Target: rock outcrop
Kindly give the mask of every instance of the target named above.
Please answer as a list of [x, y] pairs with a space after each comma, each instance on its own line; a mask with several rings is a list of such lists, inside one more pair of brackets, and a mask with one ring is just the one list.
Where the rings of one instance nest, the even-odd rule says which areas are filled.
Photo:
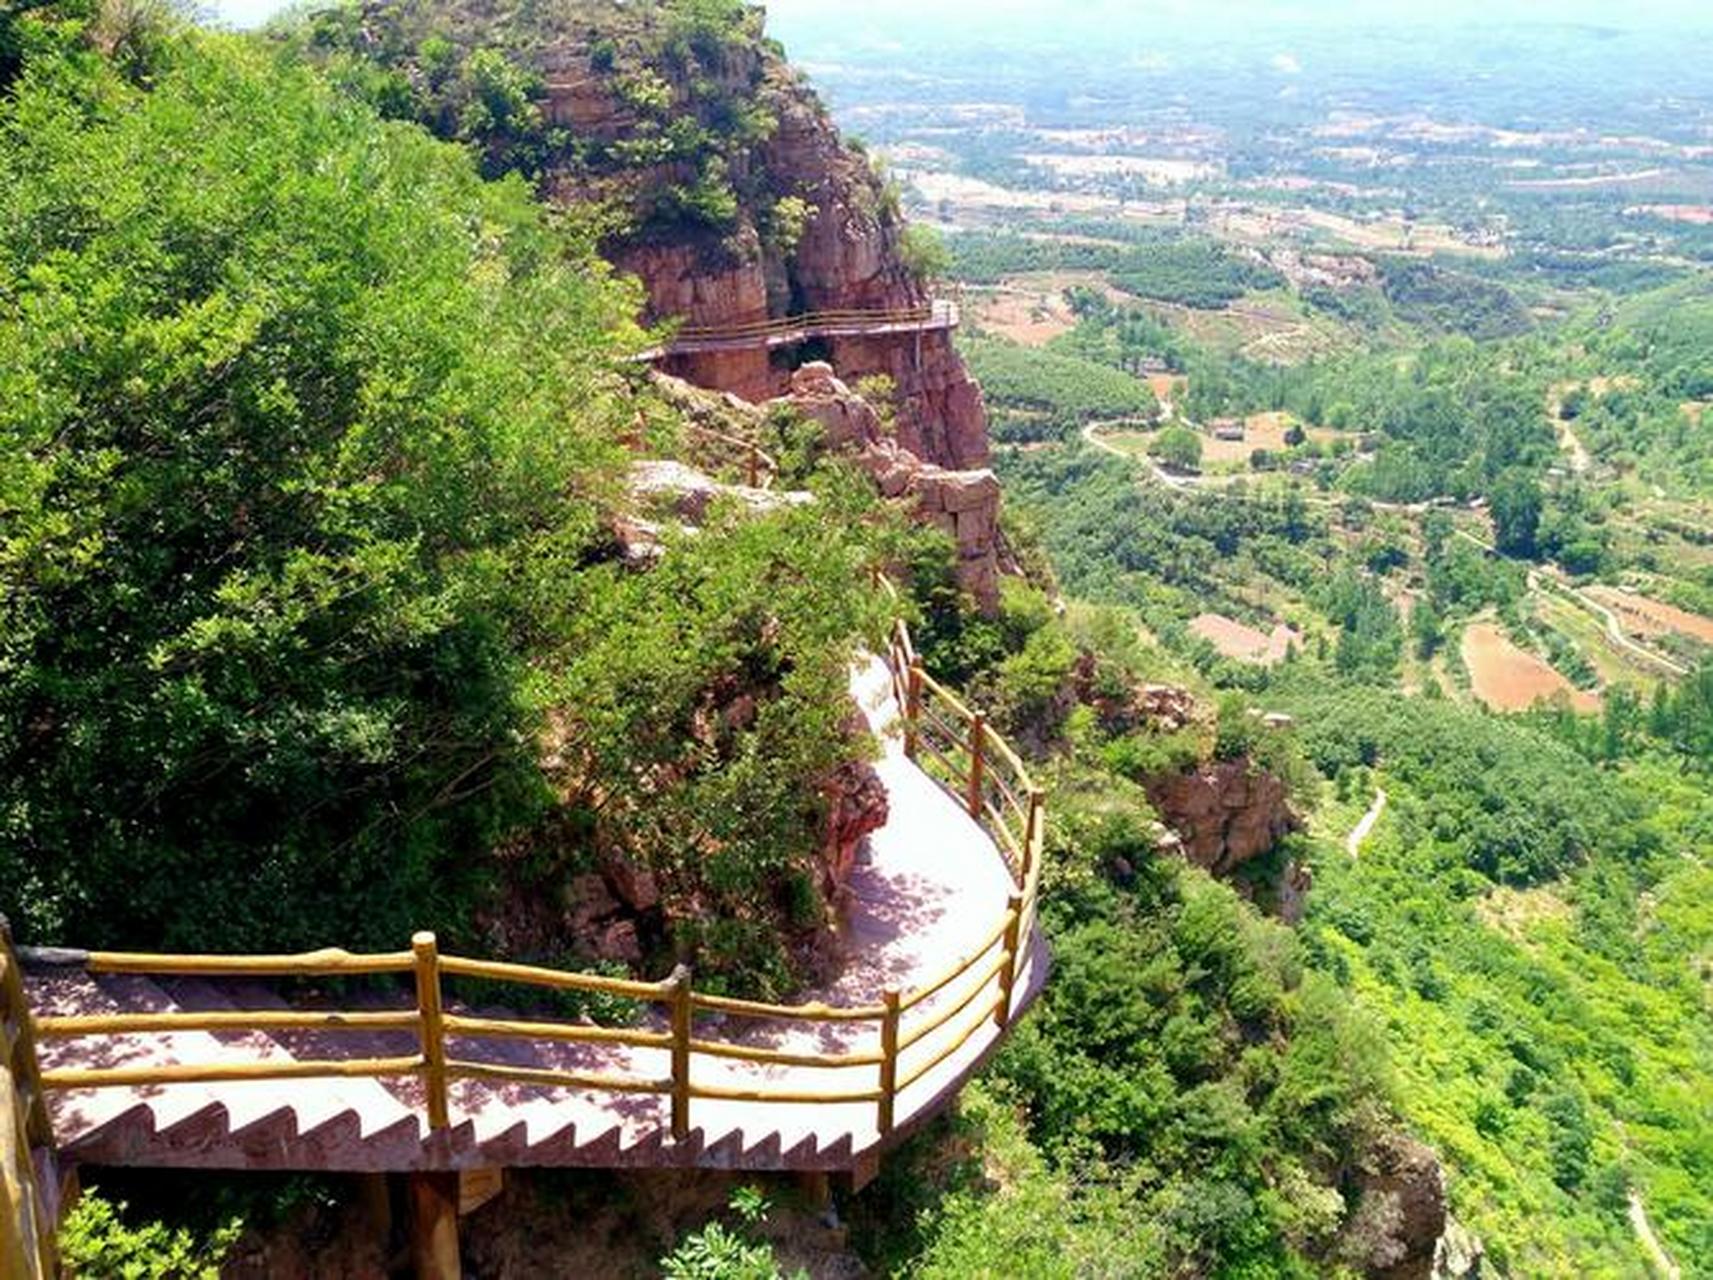
[[1160, 733], [1174, 733], [1187, 728], [1202, 718], [1202, 711], [1195, 697], [1189, 690], [1176, 686], [1153, 683], [1135, 684], [1103, 680], [1100, 660], [1096, 653], [1084, 651], [1081, 655], [1073, 672], [1071, 685], [1075, 703], [1093, 708], [1103, 730], [1109, 734], [1122, 735], [1145, 729]]
[[829, 797], [827, 831], [822, 854], [822, 891], [831, 900], [848, 890], [852, 870], [864, 840], [886, 825], [890, 810], [889, 795], [876, 769], [865, 761], [852, 761], [840, 766], [828, 781], [826, 790]]
[[[1002, 494], [998, 479], [987, 469], [952, 470], [924, 460], [889, 433], [877, 409], [835, 375], [830, 365], [815, 361], [794, 372], [783, 395], [759, 406], [729, 392], [715, 393], [662, 373], [654, 379], [663, 397], [687, 420], [734, 438], [757, 439], [771, 410], [783, 407], [794, 411], [821, 427], [823, 448], [849, 458], [874, 479], [884, 497], [908, 504], [918, 518], [943, 530], [956, 544], [958, 583], [988, 612], [998, 607], [1000, 577], [1006, 567], [999, 522]], [[726, 485], [679, 463], [648, 462], [633, 468], [632, 488], [638, 495], [671, 502], [676, 513], [696, 524], [715, 497], [728, 496], [759, 510], [808, 499], [806, 495]], [[650, 527], [641, 526], [642, 542], [637, 546], [622, 538], [628, 555], [645, 555]]]
[[[717, 236], [692, 232], [617, 239], [608, 249], [617, 267], [643, 282], [651, 321], [679, 319], [687, 326], [725, 328], [808, 312], [905, 310], [928, 302], [926, 286], [908, 265], [903, 220], [866, 154], [844, 142], [816, 94], [761, 45], [726, 50], [712, 86], [765, 104], [778, 123], [769, 138], [744, 157], [736, 188], [789, 194], [807, 207], [807, 218], [794, 242], [764, 233], [767, 196], [741, 199], [735, 229]], [[826, 340], [817, 346], [847, 381], [885, 375], [897, 386], [897, 441], [918, 459], [954, 470], [986, 467], [989, 457], [985, 407], [980, 393], [946, 331]], [[639, 128], [639, 119], [622, 94], [623, 81], [599, 74], [588, 51], [571, 44], [546, 54], [550, 117], [586, 137], [621, 144]], [[757, 348], [675, 356], [664, 362], [665, 371], [688, 382], [757, 402], [786, 393], [803, 352]], [[549, 196], [570, 204], [624, 197], [640, 186], [693, 178], [668, 164], [643, 174], [610, 175], [603, 181], [581, 173], [551, 172], [546, 183]], [[668, 85], [688, 105], [688, 86]]]
[[986, 610], [996, 609], [1002, 561], [999, 522], [1001, 488], [992, 471], [984, 469], [952, 470], [927, 461], [900, 441], [889, 437], [876, 410], [835, 375], [831, 365], [817, 362], [805, 365], [793, 374], [788, 395], [779, 400], [821, 426], [827, 448], [849, 455], [875, 479], [885, 497], [911, 501], [919, 518], [944, 530], [957, 546], [959, 584]]
[[1382, 1137], [1362, 1157], [1350, 1176], [1355, 1189], [1355, 1211], [1345, 1229], [1341, 1253], [1370, 1280], [1429, 1280], [1434, 1275], [1437, 1255], [1449, 1221], [1444, 1169], [1434, 1151], [1407, 1135], [1393, 1132]]
[[1454, 1218], [1448, 1218], [1446, 1229], [1436, 1247], [1432, 1272], [1432, 1280], [1470, 1280], [1490, 1274], [1486, 1266], [1485, 1246], [1480, 1238]]
[[1176, 834], [1184, 857], [1215, 875], [1226, 875], [1273, 850], [1284, 837], [1301, 829], [1301, 822], [1292, 810], [1285, 782], [1244, 759], [1208, 763], [1184, 772], [1157, 775], [1146, 780], [1145, 788], [1151, 804]]

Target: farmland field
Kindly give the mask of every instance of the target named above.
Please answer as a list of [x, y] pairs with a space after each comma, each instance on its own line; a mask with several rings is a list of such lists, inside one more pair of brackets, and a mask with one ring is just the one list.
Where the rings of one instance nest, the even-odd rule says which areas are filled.
[[1472, 625], [1465, 633], [1462, 644], [1462, 657], [1469, 671], [1475, 695], [1490, 708], [1501, 711], [1525, 711], [1538, 703], [1566, 696], [1578, 711], [1595, 711], [1601, 703], [1598, 695], [1576, 690], [1568, 680], [1542, 659], [1518, 647], [1497, 624], [1483, 622]]

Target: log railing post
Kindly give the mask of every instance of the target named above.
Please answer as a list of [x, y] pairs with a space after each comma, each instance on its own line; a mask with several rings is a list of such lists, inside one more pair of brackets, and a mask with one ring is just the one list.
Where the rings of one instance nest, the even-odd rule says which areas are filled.
[[917, 754], [920, 734], [919, 725], [922, 704], [923, 686], [923, 672], [919, 663], [912, 663], [907, 674], [906, 685], [906, 698], [904, 710], [905, 722], [905, 756], [913, 760]]
[[1001, 1030], [1006, 1029], [1010, 1020], [1021, 949], [1021, 924], [1024, 905], [1023, 894], [1014, 891], [1008, 902], [1008, 921], [1003, 940], [1004, 962], [1000, 970], [1000, 995], [995, 1012], [996, 1025]]
[[1041, 855], [1044, 842], [1044, 796], [1040, 789], [1033, 786], [1029, 789], [1019, 886], [1027, 886], [1036, 865], [1036, 861]]
[[0, 916], [0, 999], [0, 1029], [8, 1019], [16, 1021], [18, 1041], [12, 1049], [11, 1066], [16, 1074], [28, 1103], [24, 1115], [26, 1137], [32, 1147], [54, 1149], [54, 1138], [35, 1045], [34, 1026], [8, 922], [4, 916]]
[[685, 1142], [690, 1134], [691, 1083], [690, 1078], [692, 1015], [691, 971], [687, 965], [679, 965], [669, 979], [671, 985], [670, 1002], [672, 1045], [671, 1098], [671, 1131], [674, 1142]]
[[420, 1040], [426, 1090], [426, 1102], [430, 1131], [449, 1129], [448, 1076], [440, 963], [436, 934], [421, 931], [413, 937]]
[[747, 457], [747, 483], [750, 488], [758, 488], [760, 484], [760, 469], [759, 446], [753, 442], [748, 444]]
[[895, 1125], [895, 1106], [897, 1086], [901, 1009], [901, 993], [895, 988], [889, 988], [882, 994], [885, 1011], [881, 1026], [881, 1046], [882, 1058], [880, 1068], [879, 1132], [882, 1138], [889, 1136]]
[[[0, 915], [0, 1051], [0, 1143], [0, 1214], [11, 1220], [0, 1222], [0, 1273], [41, 1276], [46, 1280], [58, 1274], [57, 1223], [49, 1219], [48, 1198], [55, 1189], [41, 1186], [37, 1179], [36, 1150], [54, 1151], [54, 1137], [35, 1046], [34, 1025], [7, 919]], [[47, 1167], [51, 1172], [57, 1165], [50, 1157]], [[8, 1175], [6, 1164], [16, 1165]]]
[[983, 712], [977, 711], [972, 714], [968, 749], [971, 758], [967, 802], [971, 818], [979, 820], [981, 816], [984, 784], [986, 721]]

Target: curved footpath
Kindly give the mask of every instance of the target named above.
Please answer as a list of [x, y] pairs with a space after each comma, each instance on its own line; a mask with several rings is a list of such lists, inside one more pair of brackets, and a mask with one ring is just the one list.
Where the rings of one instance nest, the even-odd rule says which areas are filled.
[[1348, 835], [1346, 845], [1349, 856], [1354, 860], [1359, 858], [1362, 849], [1385, 813], [1389, 800], [1388, 793], [1382, 788], [1376, 788], [1376, 792], [1372, 805]]
[[[883, 1136], [873, 1096], [855, 1102], [695, 1098], [688, 1138], [672, 1140], [670, 1097], [514, 1081], [455, 1080], [450, 1089], [450, 1128], [432, 1132], [425, 1123], [425, 1088], [414, 1073], [383, 1080], [320, 1077], [64, 1090], [51, 1094], [55, 1136], [62, 1156], [73, 1162], [147, 1167], [383, 1171], [535, 1166], [692, 1167], [825, 1171], [871, 1168], [880, 1151], [942, 1108], [1006, 1034], [994, 1016], [954, 1049], [974, 1010], [998, 1007], [1001, 978], [980, 965], [916, 1007], [913, 1018], [960, 1008], [943, 1026], [902, 1047], [897, 1079], [920, 1078], [897, 1091], [894, 1128]], [[845, 967], [834, 982], [807, 997], [837, 1007], [876, 1004], [889, 991], [918, 989], [979, 950], [1015, 889], [1004, 858], [964, 806], [904, 755], [890, 670], [873, 659], [853, 673], [852, 689], [885, 749], [877, 768], [890, 796], [890, 815], [854, 871], [840, 941]], [[263, 1062], [289, 1070], [293, 1061], [384, 1057], [409, 1062], [422, 1050], [414, 1030], [193, 1031], [45, 1040], [39, 1045], [43, 1070]], [[817, 1094], [874, 1091], [882, 1031], [874, 1020], [811, 1024], [697, 1014], [695, 1037], [792, 1053], [876, 1055], [853, 1067], [738, 1062], [697, 1051], [690, 1079], [718, 1091]], [[102, 975], [37, 968], [28, 981], [35, 1016], [314, 1008], [263, 981]], [[450, 1033], [451, 1056], [528, 1070], [568, 1071], [658, 1080], [672, 1076], [671, 1048], [463, 1037]], [[1024, 939], [1010, 1016], [1020, 1015], [1040, 992], [1048, 964], [1038, 934]], [[409, 991], [369, 1001], [378, 1013], [415, 1011]], [[666, 1015], [653, 1014], [642, 1029], [666, 1032]]]

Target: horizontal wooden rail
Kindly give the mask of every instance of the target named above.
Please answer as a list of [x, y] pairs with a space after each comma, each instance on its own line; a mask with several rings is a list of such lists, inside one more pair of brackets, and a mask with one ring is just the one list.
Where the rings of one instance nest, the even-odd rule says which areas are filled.
[[685, 355], [756, 343], [771, 345], [823, 336], [861, 336], [868, 333], [956, 329], [962, 320], [957, 302], [943, 299], [904, 308], [853, 309], [816, 311], [726, 325], [686, 325], [667, 332], [660, 345], [641, 353], [640, 359], [655, 360], [672, 355]]
[[881, 1101], [882, 1096], [880, 1088], [856, 1090], [821, 1090], [703, 1085], [693, 1083], [689, 1091], [694, 1098], [734, 1102], [797, 1104], [801, 1105], [820, 1104], [868, 1103]]
[[925, 304], [916, 307], [872, 310], [854, 309], [818, 311], [726, 325], [684, 325], [673, 332], [672, 341], [696, 341], [776, 335], [806, 329], [852, 325], [890, 326], [933, 322], [937, 319], [949, 320], [951, 312]]
[[729, 1042], [692, 1039], [689, 1045], [693, 1054], [757, 1064], [822, 1069], [839, 1069], [880, 1065], [884, 1056], [879, 1052], [807, 1053], [748, 1046]]
[[415, 963], [411, 951], [377, 954], [354, 954], [336, 948], [322, 951], [292, 955], [258, 956], [162, 955], [94, 951], [88, 952], [83, 966], [89, 973], [145, 975], [155, 977], [327, 977], [409, 973]]
[[966, 1045], [987, 1021], [995, 1015], [998, 1003], [997, 998], [987, 1006], [978, 1006], [976, 1012], [980, 1015], [957, 1029], [955, 1033], [947, 1037], [947, 1043], [930, 1058], [903, 1074], [899, 1084], [899, 1090], [907, 1089], [943, 1063]]
[[157, 1033], [196, 1032], [262, 1032], [313, 1030], [360, 1032], [416, 1030], [419, 1015], [411, 1010], [398, 1012], [184, 1011], [153, 1013], [40, 1017], [35, 1022], [37, 1036], [44, 1040]]
[[[877, 1105], [880, 1135], [894, 1133], [899, 1095], [965, 1048], [990, 1018], [1003, 1031], [1036, 922], [1044, 837], [1043, 797], [1019, 755], [980, 713], [923, 670], [908, 627], [901, 618], [888, 635], [884, 659], [902, 718], [906, 754], [935, 763], [940, 785], [986, 829], [1014, 885], [1005, 910], [968, 952], [913, 990], [889, 990], [880, 1004], [777, 1004], [696, 991], [687, 967], [656, 983], [441, 954], [433, 934], [418, 934], [409, 950], [362, 955], [335, 948], [295, 955], [207, 956], [41, 950], [21, 953], [26, 962], [106, 974], [201, 978], [337, 978], [361, 975], [414, 975], [414, 1007], [371, 1010], [183, 1011], [0, 1018], [1, 1066], [31, 1034], [56, 1044], [90, 1038], [190, 1032], [382, 1032], [414, 1035], [417, 1053], [395, 1056], [304, 1061], [277, 1057], [252, 1061], [49, 1069], [15, 1091], [20, 1098], [45, 1091], [328, 1078], [422, 1078], [430, 1130], [452, 1125], [449, 1082], [484, 1081], [670, 1098], [671, 1137], [688, 1140], [695, 1100], [792, 1104]], [[639, 1006], [636, 1026], [475, 1015], [446, 1008], [442, 987], [447, 980], [468, 980], [630, 1000]], [[513, 1065], [470, 1056], [475, 1041], [611, 1046], [657, 1055], [663, 1075]], [[825, 1051], [746, 1044], [738, 1036], [707, 1034], [706, 1023], [717, 1016], [762, 1021], [793, 1029], [875, 1023], [875, 1035]], [[781, 1067], [809, 1073], [873, 1069], [875, 1084], [836, 1089], [766, 1078]], [[712, 1081], [694, 1075], [697, 1059], [755, 1067]], [[10, 952], [0, 946], [0, 978], [15, 974]], [[898, 591], [881, 576], [877, 582], [897, 603]], [[46, 1108], [36, 1108], [34, 1124], [45, 1127]]]
[[745, 473], [745, 482], [751, 488], [769, 487], [781, 469], [779, 462], [760, 447], [759, 441], [741, 437], [696, 423], [690, 422], [685, 425], [688, 433], [724, 446], [741, 454]]
[[692, 1007], [699, 1012], [716, 1012], [745, 1018], [827, 1023], [866, 1021], [877, 1021], [886, 1015], [884, 1005], [860, 1006], [832, 1006], [822, 1003], [787, 1006], [693, 993], [691, 999]]
[[1008, 914], [997, 923], [979, 946], [940, 974], [936, 978], [904, 996], [901, 1002], [901, 1008], [905, 1013], [934, 996], [955, 982], [981, 961], [1001, 941], [1010, 918]]
[[673, 1039], [669, 1034], [600, 1026], [533, 1021], [503, 1020], [446, 1014], [441, 1018], [446, 1035], [474, 1039], [495, 1039], [584, 1044], [606, 1044], [645, 1049], [670, 1047]]
[[1002, 951], [983, 969], [979, 970], [979, 980], [971, 984], [967, 994], [942, 1010], [936, 1010], [921, 1024], [902, 1037], [901, 1048], [907, 1049], [936, 1032], [965, 1011], [1012, 963], [1012, 956]]
[[610, 1074], [563, 1071], [450, 1058], [445, 1065], [448, 1079], [489, 1081], [615, 1093], [662, 1095], [672, 1092], [673, 1084], [670, 1079], [648, 1079]]
[[440, 971], [447, 976], [480, 979], [555, 990], [607, 995], [647, 1002], [663, 1002], [671, 993], [671, 984], [667, 982], [650, 983], [611, 978], [597, 975], [573, 973], [513, 963], [475, 960], [449, 955], [440, 957]]
[[384, 1078], [416, 1075], [424, 1068], [421, 1056], [363, 1059], [307, 1060], [264, 1060], [245, 1062], [170, 1064], [137, 1067], [44, 1069], [41, 1076], [45, 1088], [58, 1090], [263, 1081], [277, 1081], [324, 1078]]

